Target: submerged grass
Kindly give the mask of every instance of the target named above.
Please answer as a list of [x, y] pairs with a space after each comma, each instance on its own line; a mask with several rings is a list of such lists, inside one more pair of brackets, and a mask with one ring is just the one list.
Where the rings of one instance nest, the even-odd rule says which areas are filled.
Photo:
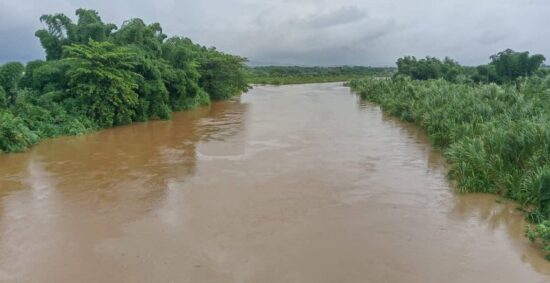
[[349, 86], [363, 98], [379, 104], [383, 110], [406, 121], [415, 123], [424, 128], [435, 146], [442, 150], [450, 165], [449, 177], [456, 181], [459, 192], [477, 192], [498, 194], [518, 202], [526, 213], [526, 217], [532, 224], [528, 225], [526, 234], [531, 240], [543, 242], [546, 251], [550, 253], [550, 78], [530, 78], [513, 85], [500, 86], [495, 84], [457, 84], [442, 80], [416, 81], [401, 77], [391, 80], [366, 79], [352, 81]]

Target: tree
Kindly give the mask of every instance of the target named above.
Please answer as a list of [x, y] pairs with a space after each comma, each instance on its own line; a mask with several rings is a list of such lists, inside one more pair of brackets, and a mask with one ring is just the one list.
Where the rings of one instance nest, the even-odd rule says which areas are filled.
[[116, 25], [103, 23], [97, 12], [93, 10], [79, 9], [75, 13], [78, 17], [77, 24], [74, 24], [70, 18], [61, 13], [50, 15], [42, 15], [40, 18], [41, 22], [45, 24], [47, 28], [38, 30], [35, 34], [39, 39], [46, 53], [46, 60], [56, 60], [62, 58], [63, 46], [69, 45], [75, 43], [87, 44], [89, 40], [100, 41], [104, 41], [108, 39], [112, 31], [116, 29]]
[[27, 148], [39, 139], [61, 135], [75, 135], [98, 129], [149, 119], [169, 119], [173, 110], [183, 110], [210, 102], [210, 95], [217, 99], [227, 98], [239, 93], [247, 88], [243, 72], [243, 58], [232, 56], [195, 44], [190, 39], [177, 37], [167, 41], [159, 23], [147, 24], [137, 18], [125, 22], [119, 30], [114, 24], [104, 23], [95, 10], [77, 9], [75, 22], [63, 14], [43, 15], [40, 19], [44, 27], [35, 33], [45, 50], [46, 60], [31, 61], [25, 67], [19, 63], [10, 63], [0, 66], [0, 151], [17, 151]]
[[75, 67], [72, 61], [68, 60], [55, 60], [53, 61], [48, 61], [36, 64], [35, 66], [30, 66], [28, 67], [24, 77], [24, 82], [30, 79], [30, 87], [38, 91], [43, 94], [53, 91], [64, 91], [67, 87], [68, 81], [67, 72], [71, 69]]
[[63, 51], [62, 47], [70, 43], [69, 36], [74, 33], [74, 25], [71, 20], [71, 19], [63, 14], [59, 13], [58, 14], [48, 15], [42, 15], [39, 20], [46, 25], [48, 29], [40, 29], [34, 35], [39, 38], [42, 46], [45, 50], [47, 60], [53, 60], [60, 59]]
[[238, 94], [248, 89], [248, 85], [245, 79], [244, 68], [244, 63], [247, 59], [237, 56], [229, 55], [219, 52], [214, 49], [209, 49], [202, 58], [201, 57], [199, 71], [201, 75], [199, 82], [201, 87], [208, 93], [211, 99], [216, 100], [226, 99]]
[[24, 73], [19, 82], [20, 87], [25, 88], [33, 88], [33, 76], [32, 76], [35, 70], [44, 64], [45, 64], [45, 61], [39, 60], [29, 61], [25, 66], [25, 68]]
[[138, 87], [137, 92], [139, 96], [139, 104], [140, 106], [137, 112], [138, 120], [142, 121], [154, 118], [169, 119], [171, 115], [171, 108], [169, 102], [169, 94], [164, 81], [162, 71], [166, 63], [161, 60], [149, 58], [146, 54], [146, 51], [139, 49], [134, 51], [136, 55], [136, 59], [138, 63], [134, 67], [133, 71], [139, 74], [137, 81]]
[[0, 87], [2, 87], [5, 92], [5, 100], [8, 105], [14, 103], [17, 93], [19, 81], [23, 75], [24, 67], [21, 63], [17, 62], [10, 62], [0, 66]]
[[101, 19], [96, 11], [87, 9], [77, 9], [75, 13], [78, 17], [77, 25], [74, 28], [74, 32], [72, 35], [71, 42], [75, 42], [85, 44], [91, 40], [96, 41], [104, 41], [108, 39], [112, 31], [117, 29], [116, 25], [112, 24], [105, 24]]
[[88, 45], [77, 44], [65, 47], [65, 61], [69, 61], [75, 66], [67, 72], [68, 82], [68, 87], [67, 91], [71, 97], [77, 99], [81, 111], [103, 128], [132, 122], [138, 102], [137, 85], [136, 81], [140, 76], [132, 71], [137, 63], [136, 57], [129, 48], [120, 47], [108, 42], [99, 42], [91, 41]]
[[202, 93], [199, 84], [200, 73], [198, 67], [199, 66], [198, 57], [202, 52], [202, 48], [195, 45], [189, 38], [173, 37], [164, 42], [162, 46], [162, 57], [169, 65], [164, 66], [161, 70], [164, 81], [169, 92], [171, 106], [175, 110], [183, 110], [195, 106], [196, 102], [202, 103], [195, 99]]
[[112, 41], [119, 45], [134, 45], [142, 49], [151, 55], [156, 57], [160, 56], [162, 43], [167, 36], [162, 33], [162, 29], [159, 23], [154, 23], [147, 26], [139, 17], [125, 22], [119, 30], [113, 34]]
[[397, 75], [405, 75], [417, 80], [421, 80], [438, 79], [443, 78], [449, 81], [456, 82], [459, 75], [464, 72], [464, 68], [455, 61], [447, 57], [442, 61], [434, 57], [428, 57], [418, 60], [413, 56], [406, 56], [397, 60], [397, 64], [398, 70]]
[[476, 71], [474, 75], [473, 74], [473, 79], [475, 82], [488, 83], [501, 83], [501, 81], [498, 75], [497, 74], [495, 66], [491, 64], [487, 64], [485, 65], [481, 65], [477, 67], [476, 66]]
[[500, 80], [505, 82], [514, 80], [520, 77], [526, 77], [530, 76], [539, 69], [539, 68], [545, 60], [545, 56], [538, 54], [529, 56], [529, 52], [516, 52], [510, 49], [508, 49], [491, 56], [491, 65], [495, 66], [495, 71]]
[[6, 94], [3, 88], [3, 87], [0, 86], [0, 109], [7, 107], [7, 99]]

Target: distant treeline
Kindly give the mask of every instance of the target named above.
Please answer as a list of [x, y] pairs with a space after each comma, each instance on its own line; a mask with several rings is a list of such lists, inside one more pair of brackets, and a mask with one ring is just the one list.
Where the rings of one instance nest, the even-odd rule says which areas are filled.
[[179, 37], [166, 38], [159, 23], [147, 24], [137, 17], [124, 22], [120, 28], [113, 24], [103, 22], [95, 10], [78, 9], [76, 23], [64, 14], [43, 15], [40, 20], [46, 27], [35, 33], [45, 50], [46, 60], [31, 61], [25, 65], [18, 62], [10, 62], [0, 66], [0, 152], [22, 151], [41, 139], [62, 135], [76, 135], [103, 128], [152, 119], [169, 119], [172, 112], [206, 104], [213, 100], [225, 99], [247, 90], [248, 85], [245, 79], [244, 58], [227, 54], [195, 44], [189, 38]]
[[510, 49], [508, 49], [491, 56], [490, 57], [490, 63], [474, 67], [462, 66], [456, 61], [449, 58], [441, 60], [434, 57], [427, 57], [423, 59], [418, 59], [412, 56], [406, 56], [397, 60], [397, 71], [396, 76], [405, 75], [415, 80], [444, 79], [451, 82], [456, 82], [467, 83], [471, 82], [478, 83], [495, 83], [499, 84], [513, 82], [521, 77], [529, 77], [533, 75], [544, 76], [550, 73], [548, 68], [540, 68], [545, 60], [545, 56], [538, 54], [529, 56], [529, 52], [516, 52]]
[[284, 84], [323, 82], [348, 81], [352, 79], [360, 78], [368, 76], [391, 77], [396, 69], [389, 67], [376, 67], [354, 66], [324, 67], [280, 66], [262, 66], [258, 67], [249, 67], [247, 71], [248, 82], [256, 84], [271, 84], [275, 85]]
[[346, 81], [373, 76], [380, 77], [407, 76], [414, 80], [442, 79], [457, 83], [492, 83], [503, 84], [534, 75], [543, 76], [550, 74], [550, 69], [542, 65], [545, 60], [544, 56], [539, 54], [531, 55], [527, 52], [518, 52], [508, 49], [490, 56], [490, 62], [476, 67], [460, 65], [457, 61], [447, 57], [442, 60], [434, 57], [429, 57], [418, 59], [413, 56], [405, 56], [397, 60], [397, 68], [389, 67], [346, 66], [334, 67], [311, 67], [289, 66], [271, 66], [249, 67], [247, 71], [247, 78], [250, 83], [259, 84], [286, 84], [322, 82]]
[[405, 57], [397, 60], [398, 72], [391, 80], [366, 79], [351, 81], [350, 86], [364, 98], [379, 104], [383, 110], [406, 121], [413, 122], [426, 130], [432, 142], [442, 150], [450, 165], [449, 176], [456, 181], [459, 192], [472, 192], [495, 193], [518, 202], [530, 222], [525, 233], [531, 240], [541, 242], [550, 256], [550, 74], [548, 69], [542, 65], [545, 59], [542, 55], [531, 55], [527, 52], [517, 52], [506, 50], [490, 57], [490, 63], [476, 67], [463, 67], [451, 59], [438, 60], [432, 57], [418, 60], [413, 57]]

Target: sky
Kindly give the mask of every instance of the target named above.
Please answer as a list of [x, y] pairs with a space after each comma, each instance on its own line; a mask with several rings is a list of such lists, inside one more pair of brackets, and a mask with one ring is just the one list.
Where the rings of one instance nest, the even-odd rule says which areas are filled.
[[44, 53], [34, 32], [43, 26], [38, 19], [42, 14], [63, 13], [74, 19], [74, 12], [78, 7], [97, 10], [104, 21], [120, 26], [125, 19], [140, 18], [148, 23], [159, 22], [166, 34], [185, 36], [202, 45], [216, 46], [218, 50], [247, 57], [252, 64], [305, 65], [329, 66], [344, 65], [394, 66], [397, 58], [407, 55], [419, 57], [432, 56], [441, 57], [448, 56], [465, 65], [475, 65], [487, 63], [491, 55], [508, 48], [518, 51], [526, 51], [546, 55], [550, 64], [550, 1], [545, 0], [299, 0], [69, 0], [0, 0], [0, 63], [11, 61], [26, 61], [44, 58]]

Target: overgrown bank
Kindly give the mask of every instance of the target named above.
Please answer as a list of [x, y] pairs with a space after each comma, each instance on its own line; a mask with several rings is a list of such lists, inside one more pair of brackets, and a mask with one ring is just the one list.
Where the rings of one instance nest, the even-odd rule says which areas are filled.
[[10, 62], [0, 66], [0, 152], [12, 152], [25, 150], [42, 139], [63, 135], [76, 135], [104, 128], [153, 119], [169, 119], [172, 112], [206, 104], [213, 100], [226, 99], [247, 90], [248, 86], [245, 76], [244, 58], [227, 54], [195, 44], [189, 38], [177, 37], [167, 38], [159, 23], [147, 24], [137, 18], [125, 21], [119, 29], [114, 24], [104, 23], [94, 10], [77, 9], [77, 22], [62, 14], [44, 15], [40, 19], [45, 25], [45, 29], [38, 30], [36, 34], [46, 52], [46, 60], [31, 61], [25, 65], [18, 62]]
[[499, 85], [495, 84], [475, 84], [455, 83], [444, 80], [413, 80], [408, 77], [399, 76], [391, 80], [368, 79], [352, 81], [350, 85], [361, 97], [379, 104], [385, 111], [406, 121], [413, 122], [425, 129], [434, 144], [442, 150], [450, 165], [450, 177], [457, 181], [460, 192], [475, 192], [494, 193], [518, 201], [532, 225], [527, 229], [527, 236], [531, 239], [543, 242], [546, 251], [550, 251], [550, 77], [535, 77], [517, 80], [514, 84]]

